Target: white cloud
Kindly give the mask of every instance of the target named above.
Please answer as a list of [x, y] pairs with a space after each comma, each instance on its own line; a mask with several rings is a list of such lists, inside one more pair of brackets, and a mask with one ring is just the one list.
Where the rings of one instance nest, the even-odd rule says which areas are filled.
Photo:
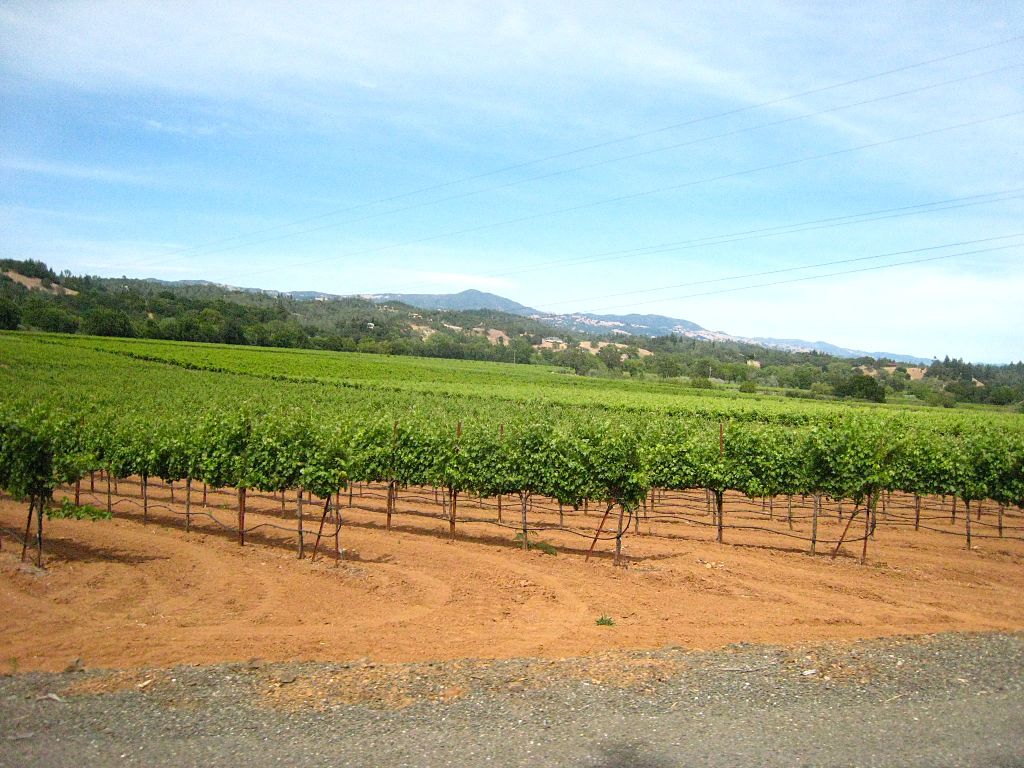
[[40, 160], [8, 157], [0, 159], [0, 168], [8, 171], [78, 179], [114, 184], [147, 185], [152, 183], [153, 179], [147, 176], [105, 167], [77, 165]]

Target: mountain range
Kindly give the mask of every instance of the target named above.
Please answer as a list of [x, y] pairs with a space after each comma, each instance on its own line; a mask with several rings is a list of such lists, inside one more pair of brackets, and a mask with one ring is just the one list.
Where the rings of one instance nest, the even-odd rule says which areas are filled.
[[[488, 310], [528, 317], [556, 329], [590, 334], [653, 337], [675, 334], [681, 336], [709, 341], [731, 341], [796, 352], [816, 351], [842, 358], [868, 357], [912, 364], [929, 365], [932, 359], [907, 354], [884, 351], [868, 351], [842, 347], [823, 341], [735, 335], [727, 332], [707, 329], [692, 321], [655, 314], [632, 314], [622, 315], [579, 313], [553, 313], [543, 312], [498, 295], [473, 289], [451, 294], [409, 294], [395, 293], [361, 294], [357, 296], [380, 304], [395, 302], [426, 310]], [[240, 291], [288, 297], [298, 301], [325, 301], [352, 297], [315, 291], [296, 291], [288, 292], [223, 285], [200, 280], [172, 281], [178, 285], [209, 285]], [[150, 279], [154, 282], [168, 282]]]
[[[655, 337], [673, 334], [710, 341], [733, 341], [796, 352], [816, 351], [844, 358], [868, 357], [889, 359], [898, 362], [928, 365], [932, 359], [905, 354], [881, 351], [864, 351], [837, 346], [824, 341], [740, 336], [721, 331], [706, 329], [693, 321], [654, 314], [636, 314], [618, 315], [579, 313], [545, 313], [498, 295], [471, 289], [453, 294], [365, 294], [361, 296], [377, 303], [399, 302], [423, 309], [469, 310], [474, 309], [495, 310], [532, 318], [553, 327], [584, 333]], [[288, 294], [297, 299], [332, 298], [326, 294], [307, 293]]]

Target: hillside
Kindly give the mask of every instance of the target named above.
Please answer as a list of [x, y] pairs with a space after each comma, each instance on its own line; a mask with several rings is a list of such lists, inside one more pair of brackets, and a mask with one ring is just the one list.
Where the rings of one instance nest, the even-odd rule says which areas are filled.
[[840, 358], [860, 358], [867, 357], [914, 364], [928, 364], [932, 359], [900, 353], [866, 351], [840, 347], [827, 342], [738, 335], [721, 331], [709, 330], [692, 321], [655, 314], [628, 314], [624, 315], [581, 313], [547, 313], [532, 309], [507, 298], [475, 290], [468, 290], [454, 294], [380, 294], [364, 296], [378, 303], [398, 301], [416, 307], [431, 309], [497, 309], [506, 312], [528, 316], [552, 327], [587, 334], [654, 337], [676, 334], [690, 338], [714, 342], [735, 342], [794, 352], [820, 352]]
[[560, 366], [581, 375], [682, 380], [693, 386], [780, 390], [803, 398], [848, 397], [880, 401], [887, 397], [947, 406], [959, 401], [1004, 405], [1024, 400], [1024, 366], [978, 366], [956, 361], [932, 364], [925, 375], [912, 376], [897, 355], [870, 355], [823, 345], [835, 355], [802, 346], [799, 340], [755, 340], [707, 330], [693, 322], [654, 315], [549, 315], [493, 294], [470, 290], [460, 294], [343, 296], [314, 293], [291, 294], [233, 287], [197, 280], [171, 282], [58, 274], [41, 262], [0, 262], [0, 281], [0, 328], [290, 348], [302, 348]]

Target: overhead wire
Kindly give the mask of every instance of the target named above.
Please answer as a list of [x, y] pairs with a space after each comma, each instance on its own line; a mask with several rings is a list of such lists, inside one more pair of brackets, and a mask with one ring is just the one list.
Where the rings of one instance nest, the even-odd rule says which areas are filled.
[[448, 196], [418, 202], [398, 208], [384, 210], [358, 217], [281, 234], [269, 238], [252, 240], [212, 249], [202, 246], [184, 251], [173, 251], [168, 254], [185, 253], [192, 255], [211, 255], [267, 243], [353, 224], [465, 199], [530, 183], [549, 179], [620, 162], [632, 160], [725, 138], [792, 123], [884, 101], [1023, 67], [1023, 64], [1014, 64], [901, 91], [750, 126], [628, 154], [603, 159], [588, 163], [513, 180]]
[[575, 304], [602, 299], [636, 295], [696, 286], [792, 272], [829, 266], [880, 259], [945, 248], [956, 247], [1017, 237], [1024, 235], [1024, 233], [1012, 234], [958, 242], [907, 250], [894, 251], [876, 255], [855, 257], [774, 269], [756, 272], [662, 286], [574, 299], [541, 305], [547, 307], [568, 303]]
[[[502, 277], [562, 266], [574, 266], [631, 257], [652, 255], [798, 233], [944, 211], [1021, 199], [1024, 187], [1010, 189], [886, 209], [877, 209], [854, 214], [848, 214], [736, 232], [624, 249], [620, 249], [555, 260], [547, 260], [515, 269], [492, 273], [487, 277]], [[574, 303], [574, 299], [546, 304], [550, 306]]]
[[407, 240], [300, 262], [294, 262], [268, 269], [248, 271], [249, 276], [281, 271], [280, 269], [314, 265], [351, 257], [379, 253], [398, 248], [422, 244], [452, 237], [589, 209], [605, 205], [648, 197], [653, 195], [676, 191], [765, 171], [779, 169], [897, 143], [1023, 115], [1024, 109], [1009, 112], [859, 145], [721, 174], [689, 181], [596, 200], [492, 222]]
[[[892, 268], [960, 257], [1024, 247], [1024, 242], [1019, 243], [929, 257], [849, 270], [840, 271], [744, 286], [719, 289], [639, 302], [632, 302], [627, 305], [619, 305], [589, 310], [590, 313], [597, 313], [620, 308], [624, 306], [632, 307], [664, 301], [673, 301], [750, 290], [762, 289], [782, 285]], [[1016, 235], [1008, 235], [1004, 237], [1023, 236], [1024, 232]]]
[[[210, 253], [209, 248], [305, 224], [426, 193], [561, 159], [714, 120], [780, 104], [802, 98], [951, 60], [1024, 40], [1024, 34], [1008, 38], [878, 72], [806, 90], [796, 93], [724, 111], [696, 117], [657, 128], [638, 132], [504, 166], [487, 171], [427, 186], [310, 216], [304, 217], [234, 236], [168, 252], [164, 256], [194, 253], [200, 251]], [[304, 232], [290, 233], [285, 237], [308, 233]], [[238, 247], [254, 244], [246, 243]]]

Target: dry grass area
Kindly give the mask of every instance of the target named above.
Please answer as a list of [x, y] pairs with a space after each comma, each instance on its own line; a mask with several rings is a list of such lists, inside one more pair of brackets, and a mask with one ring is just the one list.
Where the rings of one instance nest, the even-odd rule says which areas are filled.
[[[644, 523], [625, 540], [626, 568], [611, 565], [611, 541], [598, 542], [596, 557], [584, 562], [587, 540], [554, 530], [540, 536], [558, 550], [557, 556], [516, 547], [511, 530], [460, 521], [454, 543], [447, 539], [448, 523], [428, 501], [400, 498], [393, 530], [384, 530], [380, 498], [355, 499], [368, 509], [346, 508], [340, 536], [346, 559], [296, 559], [293, 499], [283, 513], [275, 500], [250, 498], [247, 525], [274, 524], [252, 532], [242, 548], [233, 532], [200, 517], [190, 533], [183, 530], [181, 493], [171, 508], [166, 487], [151, 489], [154, 508], [146, 525], [135, 502], [118, 504], [116, 520], [104, 522], [54, 521], [47, 523], [46, 570], [19, 562], [25, 505], [0, 500], [0, 616], [0, 670], [60, 670], [78, 656], [89, 667], [134, 668], [250, 659], [359, 661], [362, 675], [368, 663], [516, 657], [560, 658], [673, 645], [706, 650], [735, 642], [791, 644], [944, 631], [1015, 630], [1024, 628], [1024, 541], [983, 539], [967, 552], [962, 537], [880, 526], [870, 545], [867, 565], [860, 565], [851, 546], [838, 559], [807, 555], [803, 544], [756, 531], [727, 531], [728, 544], [715, 544], [711, 528], [675, 523]], [[210, 508], [227, 526], [234, 523], [231, 494], [210, 494]], [[495, 516], [490, 508], [464, 499], [459, 514], [482, 519]], [[822, 520], [822, 536], [836, 537], [838, 520]], [[571, 524], [595, 526], [600, 517], [575, 515]], [[146, 682], [128, 674], [116, 684], [134, 687]], [[596, 625], [603, 614], [615, 621], [613, 626]], [[402, 514], [415, 509], [438, 518]]]
[[11, 270], [2, 273], [7, 277], [13, 281], [31, 290], [39, 290], [45, 293], [50, 293], [54, 295], [66, 295], [77, 296], [79, 292], [65, 287], [58, 284], [52, 284], [49, 286], [44, 286], [40, 278], [28, 277]]

